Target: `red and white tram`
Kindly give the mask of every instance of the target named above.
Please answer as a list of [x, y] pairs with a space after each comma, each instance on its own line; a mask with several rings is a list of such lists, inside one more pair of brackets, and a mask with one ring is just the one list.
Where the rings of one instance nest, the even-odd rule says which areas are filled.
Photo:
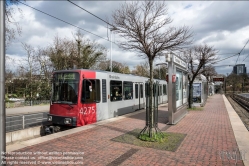
[[[145, 84], [148, 80], [148, 78], [137, 76], [117, 73], [102, 71], [98, 71], [82, 69], [77, 69], [73, 70], [67, 70], [57, 71], [53, 73], [52, 92], [50, 111], [48, 115], [48, 121], [52, 122], [54, 125], [81, 126], [117, 116], [133, 112], [136, 110], [141, 109], [145, 107]], [[159, 104], [166, 103], [167, 101], [166, 86], [166, 80], [157, 80], [159, 83]]]

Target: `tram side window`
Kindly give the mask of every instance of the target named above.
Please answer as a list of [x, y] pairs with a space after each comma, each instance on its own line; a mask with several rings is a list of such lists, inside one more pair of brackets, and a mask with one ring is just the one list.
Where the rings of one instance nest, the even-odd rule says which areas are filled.
[[133, 99], [133, 83], [132, 82], [128, 82], [124, 81], [123, 85], [124, 89], [123, 92], [124, 92], [123, 96], [124, 94], [124, 100], [129, 100]]
[[148, 88], [148, 83], [145, 83], [145, 96], [148, 97], [149, 93], [149, 88], [148, 90], [149, 86]]
[[102, 101], [103, 103], [107, 102], [107, 92], [106, 83], [106, 79], [102, 79]]
[[137, 100], [138, 96], [138, 84], [135, 84], [135, 97]]
[[[153, 96], [156, 96], [156, 84], [154, 82], [153, 87]], [[158, 87], [157, 90], [159, 89]], [[158, 94], [157, 93], [157, 95], [158, 95]]]
[[110, 81], [110, 91], [111, 101], [118, 101], [122, 100], [122, 81], [112, 81], [114, 80]]
[[88, 80], [89, 79], [85, 79], [84, 81], [83, 79], [82, 92], [82, 97], [81, 99], [82, 103], [87, 103], [98, 102], [96, 103], [100, 102], [100, 80], [96, 80], [92, 79]]
[[140, 97], [143, 98], [143, 84], [140, 84]]
[[161, 97], [162, 93], [162, 85], [160, 83], [159, 88], [159, 94]]
[[163, 95], [166, 95], [167, 93], [166, 89], [166, 85], [164, 83], [163, 88]]

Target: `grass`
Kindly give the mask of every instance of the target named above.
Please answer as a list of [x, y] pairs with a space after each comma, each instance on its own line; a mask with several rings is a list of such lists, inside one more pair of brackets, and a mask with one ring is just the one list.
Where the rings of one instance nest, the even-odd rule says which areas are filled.
[[131, 131], [119, 136], [112, 139], [112, 141], [113, 141], [130, 144], [142, 147], [152, 148], [154, 149], [170, 151], [175, 152], [180, 145], [181, 143], [184, 139], [186, 135], [186, 134], [177, 133], [163, 132], [163, 137], [159, 139], [161, 140], [157, 142], [142, 141], [142, 140], [138, 138], [139, 134], [142, 129], [135, 129]]
[[151, 138], [148, 133], [143, 133], [145, 134], [141, 134], [138, 138], [142, 140], [143, 141], [158, 142], [163, 142], [164, 134], [162, 133], [154, 133]]
[[195, 106], [191, 108], [186, 108], [190, 111], [202, 111], [203, 109], [203, 107], [195, 107]]
[[16, 104], [13, 102], [6, 102], [5, 104], [6, 108], [12, 108], [16, 107]]

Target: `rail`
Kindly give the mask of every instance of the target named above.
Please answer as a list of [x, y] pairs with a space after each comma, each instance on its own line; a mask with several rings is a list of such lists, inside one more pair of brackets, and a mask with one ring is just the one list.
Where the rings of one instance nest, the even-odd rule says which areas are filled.
[[246, 97], [238, 94], [234, 94], [231, 96], [233, 100], [234, 100], [245, 109], [248, 111], [249, 111], [249, 98]]

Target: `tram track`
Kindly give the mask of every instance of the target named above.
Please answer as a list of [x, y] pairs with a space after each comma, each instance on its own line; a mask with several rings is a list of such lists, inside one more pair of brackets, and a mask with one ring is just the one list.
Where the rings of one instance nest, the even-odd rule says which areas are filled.
[[226, 95], [227, 98], [230, 103], [239, 116], [243, 123], [249, 132], [249, 109], [248, 104], [245, 103], [240, 101], [239, 99], [234, 97], [231, 95]]

